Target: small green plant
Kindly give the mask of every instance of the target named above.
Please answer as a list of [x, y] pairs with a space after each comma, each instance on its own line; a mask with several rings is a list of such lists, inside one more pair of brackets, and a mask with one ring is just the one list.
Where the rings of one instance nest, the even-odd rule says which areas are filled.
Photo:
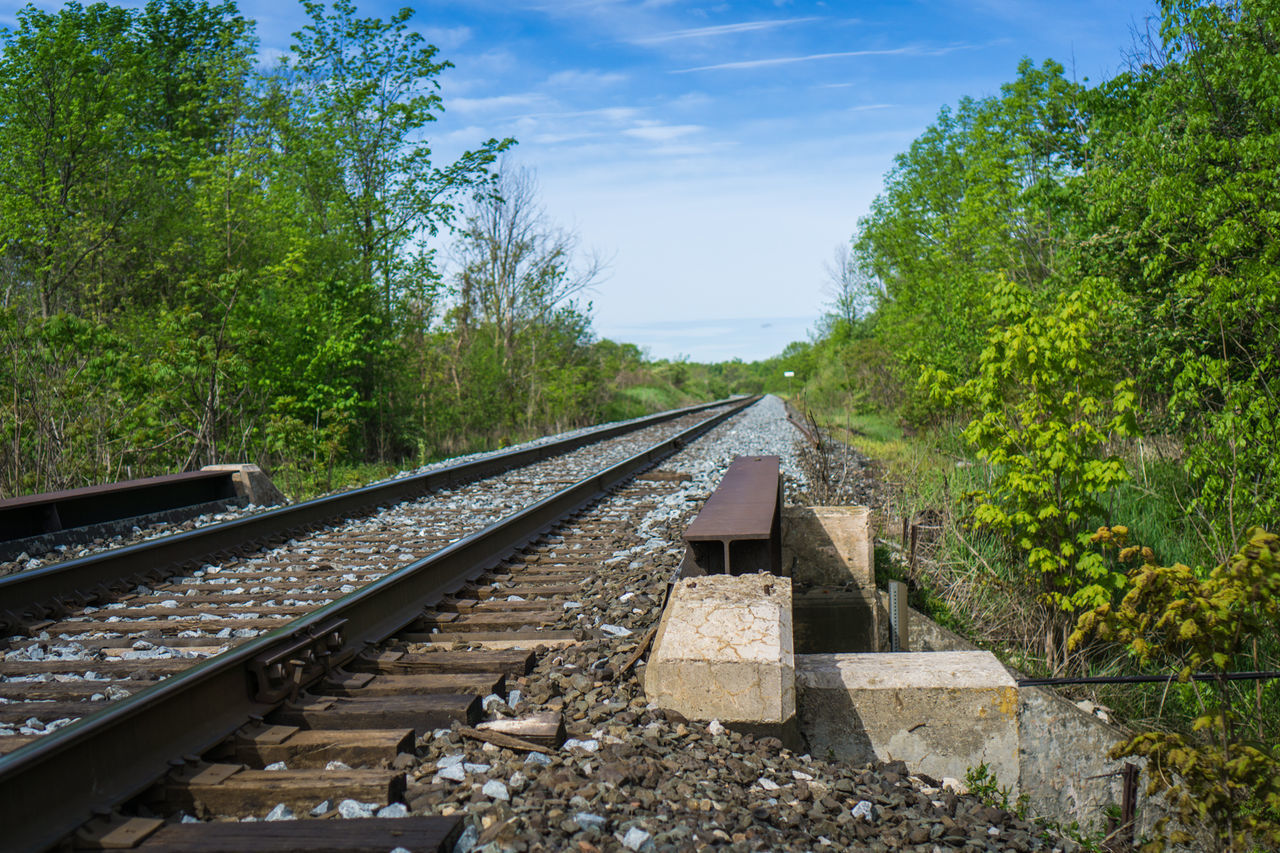
[[1093, 538], [1105, 549], [1118, 551], [1119, 560], [1142, 563], [1129, 572], [1129, 590], [1117, 608], [1105, 603], [1082, 615], [1070, 640], [1072, 647], [1091, 637], [1124, 644], [1139, 662], [1176, 668], [1178, 681], [1189, 682], [1193, 673], [1214, 675], [1197, 697], [1201, 707], [1190, 732], [1148, 731], [1115, 746], [1112, 757], [1144, 756], [1149, 794], [1163, 793], [1173, 812], [1156, 822], [1156, 838], [1143, 846], [1143, 851], [1162, 851], [1167, 843], [1189, 843], [1194, 839], [1184, 828], [1205, 825], [1212, 831], [1219, 851], [1274, 849], [1280, 844], [1280, 745], [1249, 737], [1247, 712], [1234, 702], [1229, 674], [1248, 661], [1253, 639], [1280, 633], [1280, 537], [1257, 528], [1249, 531], [1248, 542], [1231, 558], [1205, 576], [1184, 565], [1158, 566], [1150, 549], [1129, 544], [1125, 528], [1103, 528]]
[[[968, 493], [972, 526], [993, 531], [1025, 556], [1023, 580], [1059, 611], [1068, 613], [1110, 602], [1123, 583], [1123, 574], [1114, 572], [1101, 556], [1085, 547], [1092, 532], [1090, 524], [1106, 516], [1105, 497], [1128, 477], [1123, 461], [1106, 450], [1111, 441], [1136, 434], [1134, 387], [1131, 381], [1109, 382], [1097, 343], [1103, 300], [1099, 287], [1087, 282], [1065, 293], [1048, 309], [1037, 306], [1026, 289], [1004, 281], [993, 288], [990, 307], [997, 320], [980, 357], [978, 375], [957, 387], [948, 375], [936, 372], [923, 376], [936, 400], [978, 413], [963, 431], [964, 441], [991, 467], [988, 486]], [[1053, 664], [1067, 633], [1052, 626], [1045, 645]]]
[[1025, 792], [1012, 799], [1012, 786], [1002, 786], [992, 768], [984, 762], [975, 767], [966, 769], [965, 784], [969, 794], [977, 797], [987, 804], [1015, 814], [1020, 818], [1024, 818], [1027, 814], [1029, 798]]

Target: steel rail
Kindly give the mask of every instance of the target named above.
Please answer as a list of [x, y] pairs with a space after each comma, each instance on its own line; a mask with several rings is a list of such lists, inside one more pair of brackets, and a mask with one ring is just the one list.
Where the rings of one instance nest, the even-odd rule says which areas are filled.
[[628, 458], [280, 628], [223, 653], [0, 758], [0, 826], [5, 827], [5, 850], [42, 850], [54, 845], [96, 814], [119, 805], [161, 779], [178, 756], [198, 755], [232, 734], [254, 714], [263, 715], [284, 700], [262, 701], [261, 662], [318, 639], [331, 638], [331, 661], [341, 663], [401, 630], [453, 589], [540, 536], [559, 521], [597, 500], [626, 478], [662, 460], [759, 398], [754, 396]]
[[600, 441], [687, 415], [733, 402], [737, 397], [660, 413], [625, 423], [602, 426], [568, 438], [531, 447], [503, 452], [411, 476], [392, 480], [237, 519], [0, 578], [0, 631], [15, 631], [28, 622], [59, 616], [74, 607], [110, 594], [110, 586], [126, 581], [142, 582], [156, 580], [193, 561], [203, 561], [220, 552], [230, 552], [255, 543], [261, 544], [381, 504], [392, 504], [539, 461]]

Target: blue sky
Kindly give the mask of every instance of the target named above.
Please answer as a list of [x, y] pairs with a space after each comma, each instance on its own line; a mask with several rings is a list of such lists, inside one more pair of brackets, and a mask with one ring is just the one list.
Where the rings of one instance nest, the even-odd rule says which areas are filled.
[[[946, 105], [965, 95], [986, 96], [1013, 77], [1020, 57], [1057, 59], [1078, 77], [1099, 81], [1121, 69], [1134, 27], [1143, 27], [1155, 5], [1147, 0], [1012, 0], [864, 2], [698, 2], [691, 0], [436, 0], [407, 3], [417, 11], [412, 23], [456, 66], [442, 78], [446, 111], [433, 131], [432, 144], [441, 162], [492, 135], [518, 138], [513, 160], [536, 169], [548, 213], [612, 261], [608, 277], [591, 295], [597, 333], [643, 345], [656, 357], [689, 356], [696, 360], [767, 358], [804, 333], [824, 310], [825, 264], [866, 212], [893, 160]], [[242, 0], [241, 11], [257, 20], [265, 54], [288, 48], [289, 34], [306, 22], [300, 4]], [[405, 4], [363, 0], [361, 13], [385, 15]], [[0, 19], [10, 23], [16, 4], [0, 3]]]

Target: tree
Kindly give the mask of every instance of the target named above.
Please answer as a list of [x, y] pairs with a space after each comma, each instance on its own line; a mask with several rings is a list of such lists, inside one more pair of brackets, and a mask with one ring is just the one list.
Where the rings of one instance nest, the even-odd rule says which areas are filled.
[[863, 316], [869, 313], [878, 289], [874, 281], [859, 264], [850, 244], [842, 243], [835, 248], [832, 258], [824, 265], [828, 277], [827, 292], [831, 300], [828, 304], [832, 318], [851, 327]]
[[923, 368], [939, 368], [957, 375], [971, 375], [991, 320], [984, 308], [984, 296], [999, 280], [1013, 281], [1033, 291], [1056, 287], [1057, 255], [1079, 215], [1079, 197], [1070, 188], [1083, 162], [1085, 126], [1083, 87], [1065, 79], [1062, 66], [1049, 60], [1038, 67], [1023, 59], [1015, 81], [1002, 87], [1000, 96], [977, 101], [964, 97], [954, 109], [944, 107], [937, 119], [896, 161], [870, 211], [859, 223], [853, 246], [858, 267], [882, 285], [875, 302], [877, 332], [885, 346], [896, 353], [913, 380]]
[[1143, 333], [1120, 339], [1151, 395], [1169, 417], [1157, 426], [1187, 438], [1187, 471], [1201, 489], [1194, 503], [1218, 559], [1226, 559], [1251, 525], [1263, 524], [1280, 513], [1280, 392], [1280, 294], [1276, 271], [1280, 264], [1280, 188], [1275, 181], [1280, 159], [1280, 4], [1267, 0], [1226, 3], [1165, 0], [1162, 4], [1161, 55], [1110, 82], [1097, 93], [1094, 151], [1085, 188], [1090, 220], [1078, 254], [1083, 273], [1110, 278], [1127, 296]]
[[[1107, 450], [1114, 441], [1136, 434], [1133, 382], [1110, 379], [1095, 342], [1107, 319], [1098, 306], [1106, 303], [1104, 292], [1088, 283], [1059, 297], [1051, 308], [1041, 308], [1020, 286], [1002, 282], [989, 300], [996, 322], [980, 357], [977, 376], [956, 387], [942, 372], [931, 375], [932, 392], [950, 405], [961, 404], [976, 413], [963, 432], [964, 439], [990, 467], [989, 487], [970, 493], [973, 525], [993, 531], [1024, 555], [1026, 570], [1019, 579], [1038, 592], [1061, 615], [1109, 602], [1123, 580], [1095, 553], [1085, 549], [1094, 524], [1106, 517], [1104, 498], [1129, 477], [1121, 459]], [[1069, 622], [1058, 618], [1046, 628], [1045, 649], [1049, 664], [1057, 670], [1063, 666]]]
[[143, 114], [144, 59], [132, 34], [133, 14], [100, 2], [86, 8], [72, 2], [58, 13], [47, 13], [28, 6], [18, 12], [18, 30], [5, 33], [0, 70], [0, 148], [7, 153], [0, 160], [0, 244], [14, 264], [6, 291], [29, 295], [43, 318], [62, 310], [80, 311], [89, 303], [93, 288], [89, 282], [112, 264], [114, 244], [140, 200], [137, 191], [145, 166], [129, 153], [148, 149], [149, 124]]
[[546, 319], [556, 306], [596, 284], [604, 271], [604, 262], [592, 253], [581, 266], [574, 267], [578, 236], [552, 223], [539, 203], [535, 173], [524, 167], [506, 167], [500, 170], [491, 191], [476, 196], [466, 209], [456, 252], [458, 297], [463, 312], [495, 327], [502, 347], [503, 364], [511, 363], [518, 333]]
[[336, 0], [330, 12], [322, 2], [303, 0], [312, 22], [295, 34], [294, 56], [284, 59], [294, 84], [287, 141], [302, 168], [302, 179], [322, 233], [337, 233], [349, 239], [354, 249], [348, 274], [353, 282], [375, 284], [381, 293], [383, 310], [389, 316], [412, 262], [406, 250], [425, 237], [433, 236], [452, 216], [454, 199], [488, 180], [487, 166], [514, 141], [491, 139], [446, 167], [436, 167], [431, 160], [431, 150], [422, 133], [442, 108], [438, 76], [451, 64], [437, 59], [437, 49], [407, 27], [414, 10], [406, 7], [386, 20], [358, 17], [353, 0]]

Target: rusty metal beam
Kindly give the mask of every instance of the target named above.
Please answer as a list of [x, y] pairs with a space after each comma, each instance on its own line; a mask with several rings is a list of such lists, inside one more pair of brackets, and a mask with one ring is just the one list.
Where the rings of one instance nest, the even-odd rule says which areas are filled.
[[781, 573], [781, 522], [782, 488], [779, 456], [737, 456], [719, 486], [706, 502], [702, 510], [685, 532], [684, 537], [693, 561], [702, 572], [738, 574], [757, 572]]

